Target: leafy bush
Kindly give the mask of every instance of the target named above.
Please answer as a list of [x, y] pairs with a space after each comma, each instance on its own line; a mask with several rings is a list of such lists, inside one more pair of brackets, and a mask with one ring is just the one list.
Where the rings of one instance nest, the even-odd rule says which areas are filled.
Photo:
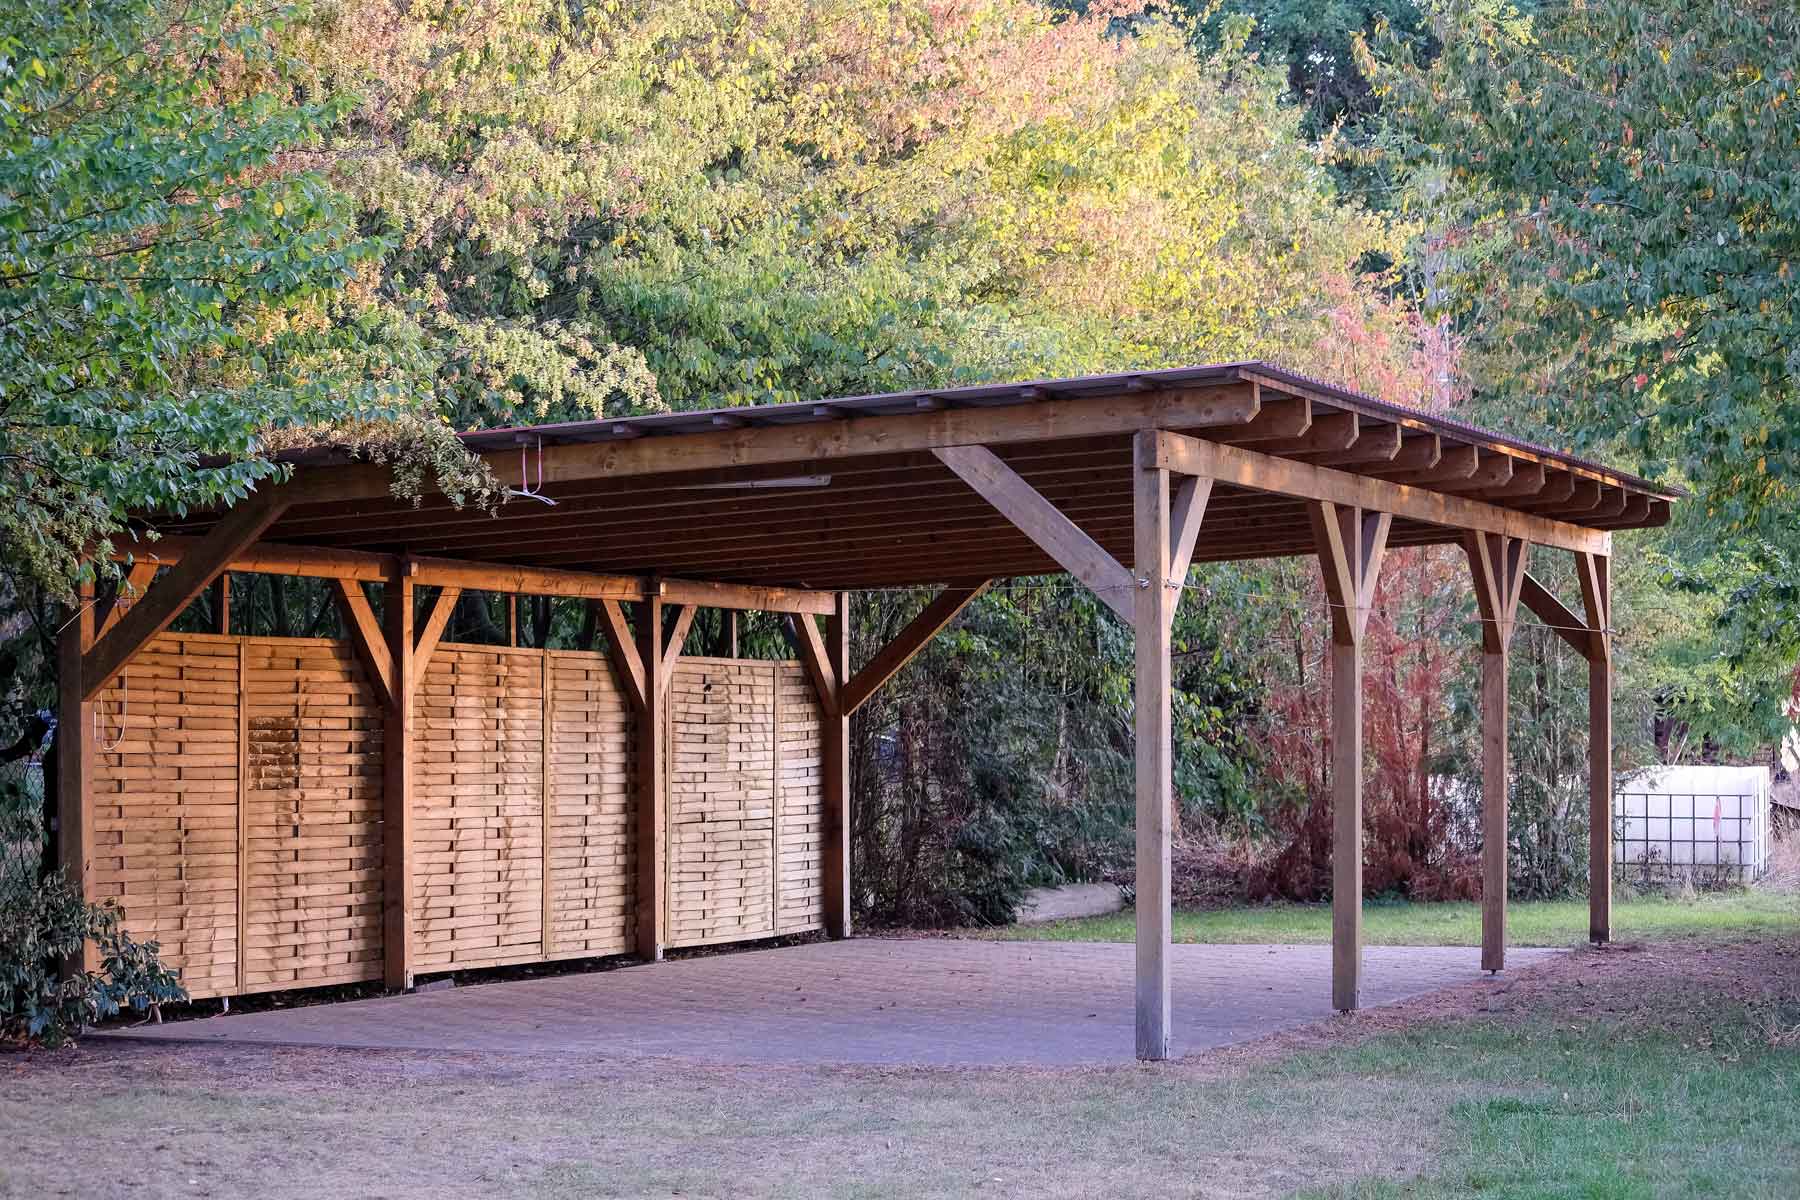
[[[175, 975], [159, 961], [157, 942], [137, 943], [122, 930], [123, 912], [115, 903], [86, 903], [61, 872], [41, 873], [42, 801], [35, 774], [10, 765], [0, 769], [0, 1041], [35, 1041], [54, 1047], [78, 1035], [83, 1026], [131, 1010], [156, 1013], [160, 1005], [187, 998]], [[98, 949], [98, 971], [67, 969], [91, 940]]]
[[[157, 942], [136, 943], [122, 930], [122, 910], [112, 903], [86, 904], [59, 871], [39, 880], [16, 872], [0, 878], [0, 1040], [29, 1040], [55, 1046], [77, 1035], [84, 1025], [118, 1015], [122, 1011], [155, 1012], [161, 1004], [187, 998], [174, 974], [159, 962]], [[99, 971], [64, 971], [64, 964], [74, 959], [90, 939], [99, 947]]]

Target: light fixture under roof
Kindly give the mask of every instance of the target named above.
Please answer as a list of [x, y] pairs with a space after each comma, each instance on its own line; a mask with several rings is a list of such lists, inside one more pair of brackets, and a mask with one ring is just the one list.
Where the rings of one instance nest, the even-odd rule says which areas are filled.
[[804, 488], [818, 488], [828, 486], [833, 479], [831, 475], [803, 475], [777, 478], [685, 485], [680, 485], [670, 490], [778, 490]]

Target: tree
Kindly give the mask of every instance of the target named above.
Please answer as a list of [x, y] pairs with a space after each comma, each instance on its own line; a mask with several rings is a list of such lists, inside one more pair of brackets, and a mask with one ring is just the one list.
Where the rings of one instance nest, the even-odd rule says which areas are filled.
[[376, 361], [359, 343], [355, 284], [381, 245], [355, 234], [349, 208], [318, 174], [301, 169], [305, 151], [344, 109], [335, 98], [290, 103], [290, 65], [268, 47], [264, 20], [222, 0], [164, 4], [151, 0], [21, 0], [0, 14], [0, 464], [0, 544], [13, 587], [68, 595], [89, 556], [135, 511], [185, 511], [232, 501], [284, 472], [266, 451], [323, 435], [413, 449], [434, 462], [451, 490], [480, 485], [431, 411], [431, 396], [408, 385], [402, 363]]
[[1483, 247], [1466, 256], [1455, 302], [1477, 349], [1489, 358], [1480, 384], [1579, 446], [1623, 445], [1653, 472], [1677, 471], [1704, 487], [1704, 506], [1720, 528], [1785, 533], [1800, 526], [1800, 291], [1792, 281], [1800, 246], [1800, 150], [1792, 116], [1800, 10], [1778, 0], [1594, 0], [1544, 6], [1533, 18], [1445, 17], [1440, 32], [1446, 48], [1433, 69], [1396, 74], [1414, 153], [1446, 171]]

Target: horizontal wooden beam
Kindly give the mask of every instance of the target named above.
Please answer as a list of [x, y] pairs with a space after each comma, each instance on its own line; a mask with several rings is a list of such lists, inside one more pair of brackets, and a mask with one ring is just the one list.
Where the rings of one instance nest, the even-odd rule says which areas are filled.
[[[786, 425], [767, 425], [690, 434], [543, 446], [541, 482], [548, 487], [581, 481], [808, 460], [844, 459], [932, 450], [945, 445], [1024, 443], [1135, 432], [1147, 428], [1194, 428], [1246, 424], [1258, 415], [1253, 385], [1235, 383], [1086, 398], [1077, 397], [1026, 406], [957, 408]], [[285, 487], [292, 503], [391, 499], [391, 470], [370, 463], [332, 467], [301, 467]], [[498, 451], [479, 456], [506, 478], [517, 472], [516, 452]], [[539, 482], [539, 461], [533, 461], [533, 482]]]
[[1310, 464], [1299, 463], [1164, 431], [1156, 437], [1156, 465], [1241, 487], [1362, 508], [1454, 529], [1501, 534], [1559, 548], [1592, 553], [1610, 553], [1611, 534], [1510, 510], [1479, 501]]
[[[550, 567], [529, 567], [424, 556], [410, 559], [414, 585], [601, 600], [643, 600], [658, 586], [639, 576], [602, 574]], [[227, 571], [360, 581], [385, 581], [395, 568], [400, 556], [370, 551], [258, 543], [233, 556]], [[685, 579], [665, 579], [656, 593], [669, 603], [774, 612], [828, 615], [834, 611], [834, 593], [783, 587], [768, 587]], [[178, 564], [202, 539], [169, 534], [154, 541], [126, 543], [114, 556], [163, 565]]]

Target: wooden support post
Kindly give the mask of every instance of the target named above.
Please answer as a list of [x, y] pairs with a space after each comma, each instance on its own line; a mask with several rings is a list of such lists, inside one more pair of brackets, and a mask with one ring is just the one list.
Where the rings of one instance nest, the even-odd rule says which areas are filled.
[[1332, 636], [1331, 781], [1333, 812], [1333, 956], [1332, 995], [1334, 1008], [1345, 1013], [1359, 1008], [1363, 953], [1362, 644], [1392, 518], [1387, 515], [1315, 501], [1309, 505], [1330, 611]]
[[216, 633], [228, 636], [231, 632], [230, 571], [221, 573], [212, 585], [212, 607]]
[[553, 802], [554, 751], [553, 726], [555, 717], [553, 700], [554, 676], [551, 654], [546, 650], [540, 654], [541, 682], [541, 741], [540, 746], [541, 864], [541, 953], [547, 960], [554, 952], [554, 896], [552, 884]]
[[638, 707], [635, 794], [636, 820], [636, 954], [648, 962], [662, 959], [666, 877], [664, 857], [666, 808], [666, 701], [668, 694], [668, 669], [663, 642], [663, 600], [657, 595], [640, 602], [636, 629], [637, 655], [643, 678], [643, 703]]
[[1527, 573], [1522, 580], [1521, 601], [1586, 659], [1589, 673], [1590, 799], [1590, 939], [1597, 944], [1610, 940], [1613, 859], [1611, 663], [1609, 572], [1609, 556], [1577, 551], [1575, 559], [1586, 616], [1578, 616], [1539, 581]]
[[410, 989], [413, 984], [413, 915], [415, 896], [412, 837], [413, 817], [414, 744], [412, 736], [412, 702], [416, 682], [414, 620], [414, 582], [409, 561], [401, 559], [385, 584], [383, 620], [390, 666], [390, 688], [384, 710], [383, 771], [383, 932], [385, 985], [392, 990]]
[[1612, 897], [1613, 837], [1611, 605], [1609, 583], [1609, 557], [1599, 555], [1577, 555], [1577, 564], [1581, 574], [1587, 623], [1594, 636], [1590, 639], [1589, 670], [1590, 841], [1590, 940], [1598, 945], [1610, 940]]
[[[851, 814], [849, 788], [849, 719], [839, 690], [824, 704], [822, 750], [824, 817], [824, 839], [822, 873], [826, 933], [833, 938], [848, 938], [851, 934], [850, 875]], [[849, 676], [849, 593], [838, 593], [835, 613], [827, 618], [825, 638], [826, 664], [835, 687]], [[803, 614], [795, 619], [810, 628], [814, 618]]]
[[1147, 462], [1141, 437], [1138, 443], [1134, 501], [1135, 584], [1129, 598], [1135, 637], [1136, 1052], [1138, 1059], [1160, 1061], [1169, 1057], [1171, 1032], [1169, 954], [1171, 926], [1172, 742], [1171, 651], [1173, 610], [1179, 593], [1170, 586], [1171, 554], [1170, 471]]
[[1483, 651], [1481, 683], [1483, 871], [1482, 969], [1495, 973], [1505, 967], [1506, 918], [1509, 761], [1507, 704], [1509, 656], [1518, 603], [1524, 587], [1527, 545], [1522, 539], [1493, 533], [1472, 532], [1465, 535], [1465, 545], [1471, 564], [1480, 614]]
[[[61, 630], [58, 650], [59, 728], [56, 740], [57, 780], [56, 814], [59, 862], [70, 885], [82, 896], [92, 900], [91, 868], [94, 840], [92, 789], [95, 754], [95, 703], [85, 698], [83, 664], [94, 637], [93, 584], [84, 584], [76, 597], [75, 607]], [[94, 948], [89, 944], [68, 964], [71, 969], [91, 969], [95, 964]]]

